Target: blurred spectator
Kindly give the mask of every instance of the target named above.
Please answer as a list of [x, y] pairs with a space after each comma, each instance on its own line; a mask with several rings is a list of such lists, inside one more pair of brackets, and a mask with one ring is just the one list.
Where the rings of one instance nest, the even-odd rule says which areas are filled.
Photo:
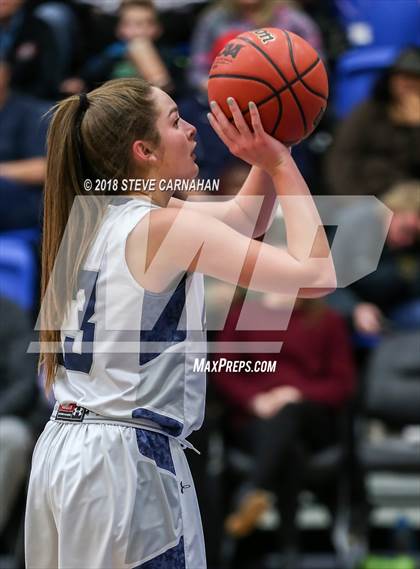
[[[154, 4], [159, 11], [179, 10], [192, 5], [205, 3], [209, 0], [154, 0]], [[102, 0], [77, 0], [75, 1], [81, 4], [88, 4], [107, 13], [113, 13], [117, 12], [123, 0], [106, 0], [105, 2]]]
[[340, 126], [327, 161], [327, 172], [331, 193], [343, 195], [380, 195], [396, 183], [409, 179], [420, 179], [420, 162], [418, 152], [420, 145], [420, 48], [412, 47], [403, 51], [392, 66], [380, 80], [371, 98], [356, 109], [350, 115]]
[[155, 0], [155, 4], [160, 14], [165, 30], [165, 40], [170, 44], [182, 42], [189, 42], [193, 30], [198, 16], [202, 11], [206, 4], [209, 4], [209, 0]]
[[58, 84], [71, 73], [71, 68], [74, 61], [80, 53], [82, 42], [79, 40], [81, 31], [79, 27], [76, 15], [76, 11], [71, 1], [67, 0], [50, 0], [43, 1], [35, 8], [33, 13], [38, 18], [47, 23], [53, 35], [54, 39], [56, 54], [56, 58], [55, 62], [56, 68], [54, 71], [58, 79]]
[[[375, 271], [347, 287], [337, 289], [329, 298], [329, 303], [351, 319], [356, 330], [364, 334], [378, 334], [391, 325], [406, 328], [420, 325], [420, 181], [413, 181], [399, 184], [383, 195], [382, 200], [394, 213], [379, 263]], [[373, 203], [368, 206], [356, 204], [343, 210], [338, 223], [343, 231], [340, 251], [336, 248], [334, 257], [338, 276], [348, 283], [356, 269], [375, 266], [376, 260], [376, 243], [383, 243], [386, 221], [382, 217], [377, 204]]]
[[298, 545], [295, 517], [305, 463], [305, 453], [317, 451], [336, 441], [337, 432], [337, 413], [352, 393], [354, 382], [354, 372], [350, 344], [345, 325], [340, 316], [320, 301], [297, 300], [287, 331], [278, 332], [275, 325], [287, 316], [283, 297], [275, 294], [264, 294], [261, 301], [248, 301], [246, 311], [246, 320], [261, 329], [266, 325], [267, 331], [246, 330], [234, 331], [240, 311], [238, 305], [232, 310], [225, 328], [218, 339], [222, 342], [284, 341], [281, 352], [276, 354], [247, 354], [246, 359], [250, 361], [276, 360], [276, 370], [272, 372], [217, 373], [211, 377], [228, 405], [229, 420], [239, 447], [247, 447], [254, 458], [252, 471], [236, 510], [226, 519], [226, 531], [236, 537], [243, 537], [251, 532], [270, 503], [269, 492], [277, 496], [282, 522], [282, 533], [284, 550], [292, 565], [297, 562], [293, 557]]
[[8, 0], [0, 2], [0, 60], [7, 58], [11, 64], [12, 74], [11, 83], [14, 88], [36, 97], [47, 99], [56, 97], [58, 93], [58, 87], [61, 80], [60, 73], [60, 53], [56, 46], [53, 30], [45, 21], [34, 15], [29, 6], [24, 0]]
[[156, 7], [160, 10], [165, 11], [169, 10], [182, 9], [189, 6], [196, 4], [203, 4], [209, 1], [207, 0], [155, 0]]
[[[321, 51], [322, 45], [321, 35], [317, 25], [309, 16], [289, 2], [273, 2], [269, 0], [221, 0], [215, 6], [211, 6], [199, 19], [192, 40], [190, 81], [193, 87], [207, 93], [208, 74], [214, 57], [227, 41], [241, 32], [268, 25], [289, 30], [303, 37], [317, 49]], [[220, 38], [224, 38], [223, 44], [219, 46]]]
[[0, 63], [0, 197], [2, 204], [0, 219], [0, 230], [35, 226], [39, 224], [41, 197], [41, 189], [45, 175], [45, 146], [47, 121], [41, 117], [47, 109], [46, 105], [30, 97], [18, 94], [9, 89], [10, 73], [9, 65], [4, 61]]
[[75, 0], [76, 4], [88, 5], [94, 8], [99, 11], [109, 14], [115, 14], [118, 10], [121, 4], [121, 0]]
[[36, 373], [36, 361], [26, 353], [30, 340], [30, 333], [31, 329], [28, 317], [19, 307], [4, 297], [0, 297], [1, 324], [0, 329], [0, 344], [2, 348], [0, 360], [0, 446], [1, 450], [0, 461], [0, 493], [2, 505], [0, 509], [0, 535], [3, 533], [16, 500], [19, 490], [23, 490], [23, 485], [29, 466], [30, 454], [34, 441], [31, 425], [28, 420], [28, 416], [34, 409], [37, 396]]
[[172, 82], [167, 66], [157, 48], [155, 44], [162, 32], [156, 9], [151, 0], [122, 0], [116, 32], [117, 41], [108, 46], [102, 53], [89, 60], [82, 69], [79, 78], [70, 78], [62, 83], [61, 88], [64, 93], [78, 93], [85, 89], [92, 87], [111, 79], [126, 77], [140, 76], [157, 86], [168, 91], [172, 90]]

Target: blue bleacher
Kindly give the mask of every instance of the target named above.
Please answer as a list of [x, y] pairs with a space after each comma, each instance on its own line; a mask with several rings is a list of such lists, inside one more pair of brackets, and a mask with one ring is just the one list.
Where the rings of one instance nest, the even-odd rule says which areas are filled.
[[384, 46], [392, 46], [401, 48], [409, 44], [415, 44], [420, 45], [420, 3], [416, 0], [335, 0], [336, 11], [340, 20], [347, 32], [347, 36], [351, 44], [355, 46], [359, 45]]
[[10, 230], [0, 232], [0, 238], [4, 238], [21, 240], [25, 242], [34, 246], [38, 245], [40, 238], [40, 230], [37, 226], [33, 228], [29, 228]]
[[383, 46], [381, 47], [370, 47], [358, 48], [350, 50], [345, 53], [338, 59], [335, 72], [332, 104], [337, 118], [341, 119], [351, 111], [354, 106], [368, 98], [372, 90], [373, 85], [383, 71], [387, 68], [392, 65], [400, 51], [400, 47], [390, 46]]
[[338, 59], [332, 92], [334, 95], [333, 104], [337, 118], [341, 119], [357, 104], [369, 97], [373, 84], [383, 70], [391, 65], [403, 48], [409, 45], [420, 45], [420, 2], [416, 0], [334, 0], [335, 6], [335, 11], [345, 30], [351, 48]]
[[33, 309], [35, 298], [37, 272], [37, 265], [33, 248], [29, 243], [21, 239], [8, 236], [0, 235], [0, 294], [15, 302], [23, 308], [29, 310]]

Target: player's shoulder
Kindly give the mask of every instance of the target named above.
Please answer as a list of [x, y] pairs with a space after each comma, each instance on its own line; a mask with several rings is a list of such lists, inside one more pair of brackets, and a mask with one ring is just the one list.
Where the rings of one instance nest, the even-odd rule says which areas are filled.
[[179, 229], [183, 231], [192, 230], [196, 233], [202, 232], [205, 227], [215, 222], [215, 218], [201, 211], [197, 211], [189, 207], [168, 207], [156, 209], [150, 212], [150, 225], [157, 230], [164, 230]]
[[172, 252], [177, 251], [180, 256], [183, 250], [186, 255], [189, 250], [195, 247], [195, 243], [209, 241], [213, 235], [220, 235], [223, 230], [224, 223], [211, 216], [188, 207], [168, 207], [153, 209], [150, 214], [141, 219], [129, 236], [129, 242], [139, 247], [144, 245], [146, 241], [153, 250], [165, 242], [169, 244]]
[[157, 208], [150, 211], [148, 215], [141, 219], [134, 228], [129, 238], [130, 243], [144, 244], [147, 239], [148, 242], [161, 243], [167, 238], [170, 239], [172, 247], [182, 247], [187, 244], [193, 238], [204, 239], [208, 230], [216, 220], [208, 215], [198, 212], [186, 207], [179, 208], [171, 207]]

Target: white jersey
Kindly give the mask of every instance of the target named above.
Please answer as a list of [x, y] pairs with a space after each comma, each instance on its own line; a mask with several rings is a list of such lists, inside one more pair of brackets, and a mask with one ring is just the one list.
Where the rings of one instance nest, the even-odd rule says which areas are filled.
[[206, 348], [203, 274], [186, 273], [175, 289], [164, 293], [153, 293], [144, 289], [133, 277], [126, 263], [125, 250], [127, 237], [141, 219], [157, 206], [140, 199], [116, 199], [108, 207], [106, 214], [79, 276], [79, 290], [61, 330], [62, 355], [54, 388], [55, 397], [60, 404], [74, 403], [102, 416], [138, 423], [151, 422], [172, 436], [183, 438], [201, 426], [204, 415], [206, 381], [205, 374], [193, 371], [194, 359], [205, 356]]

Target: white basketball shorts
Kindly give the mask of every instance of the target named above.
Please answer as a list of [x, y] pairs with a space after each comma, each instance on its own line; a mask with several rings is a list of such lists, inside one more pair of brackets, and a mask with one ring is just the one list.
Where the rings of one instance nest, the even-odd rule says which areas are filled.
[[155, 431], [113, 424], [72, 424], [50, 420], [38, 441], [34, 453], [28, 493], [25, 528], [26, 569], [202, 569], [206, 567], [204, 543], [200, 515], [193, 482], [184, 451], [179, 441]]

